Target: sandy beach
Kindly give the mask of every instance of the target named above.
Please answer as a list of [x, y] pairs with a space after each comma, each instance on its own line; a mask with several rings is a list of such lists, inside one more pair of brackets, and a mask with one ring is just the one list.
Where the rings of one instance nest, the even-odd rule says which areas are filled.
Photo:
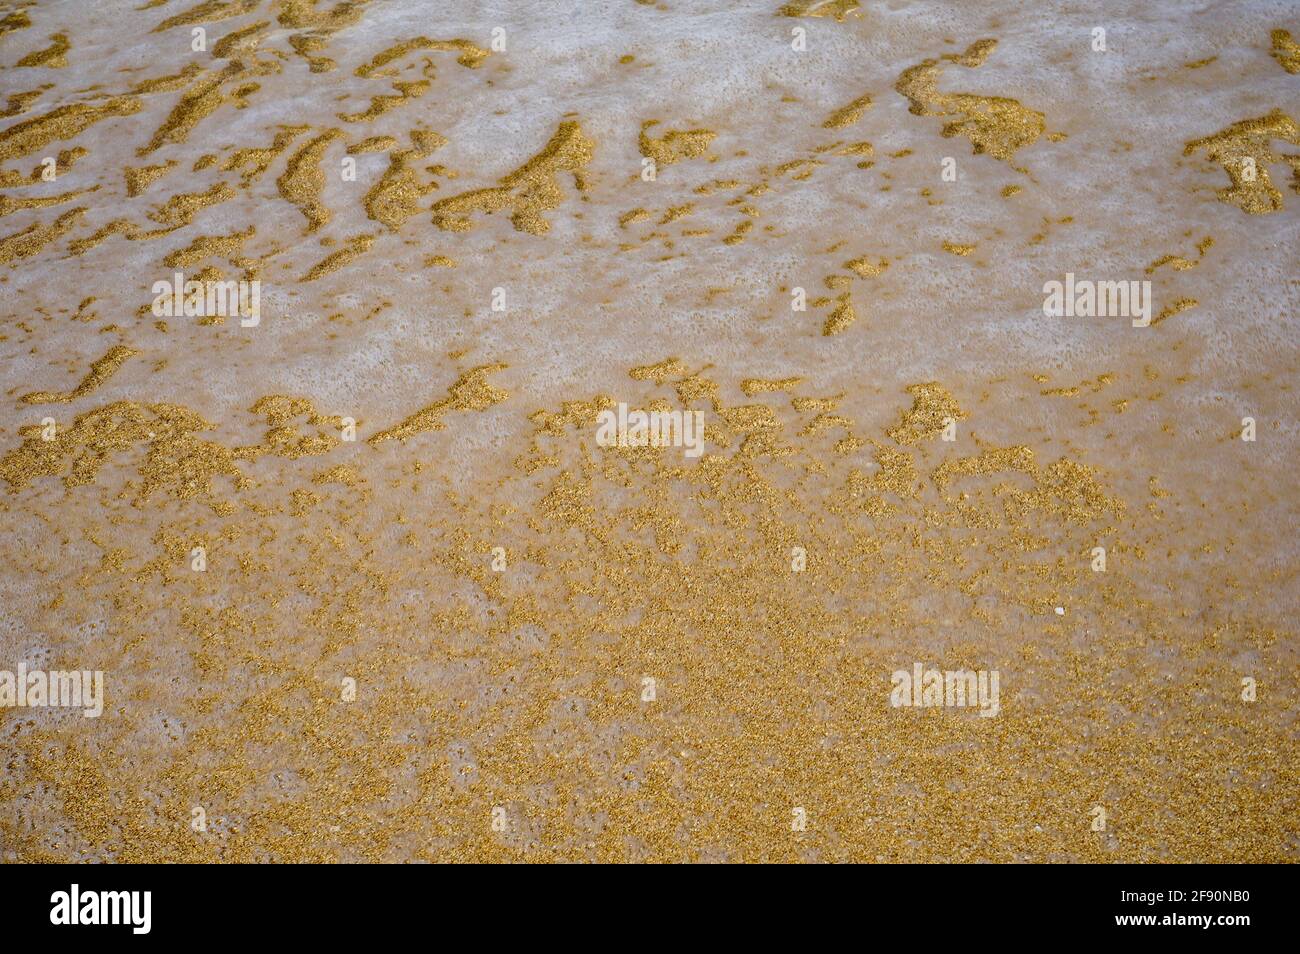
[[0, 14], [0, 589], [0, 861], [243, 862], [1294, 862], [1300, 859], [1300, 679], [1296, 385], [1300, 368], [1300, 19], [1287, 3], [989, 3], [646, 0], [342, 0], [9, 0]]

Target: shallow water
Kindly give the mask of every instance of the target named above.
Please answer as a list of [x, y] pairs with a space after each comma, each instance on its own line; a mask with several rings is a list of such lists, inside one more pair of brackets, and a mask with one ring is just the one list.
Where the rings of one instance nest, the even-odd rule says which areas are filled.
[[[0, 388], [13, 413], [0, 423], [4, 588], [0, 668], [103, 670], [106, 711], [1, 706], [0, 848], [7, 860], [1297, 860], [1295, 392], [1300, 195], [1299, 34], [1291, 5], [828, 3], [311, 3], [303, 0], [95, 3], [0, 3], [4, 121], [0, 131]], [[1000, 712], [891, 706], [891, 675], [915, 665], [1000, 673]], [[600, 447], [596, 414], [616, 405], [704, 412], [706, 449]], [[1149, 318], [1046, 316], [1045, 282], [1150, 282]], [[158, 314], [154, 284], [185, 279], [259, 282], [259, 318]]]

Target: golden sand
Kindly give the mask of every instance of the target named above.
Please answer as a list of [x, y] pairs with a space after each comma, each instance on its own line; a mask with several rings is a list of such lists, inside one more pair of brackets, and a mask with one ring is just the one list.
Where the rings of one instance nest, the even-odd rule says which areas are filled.
[[[104, 714], [0, 702], [0, 861], [1295, 861], [1300, 859], [1295, 428], [1300, 190], [1293, 39], [1263, 3], [1187, 18], [1116, 13], [1106, 49], [1067, 6], [963, 5], [825, 3], [629, 4], [608, 22], [576, 3], [545, 17], [457, 2], [138, 1], [0, 10], [9, 88], [0, 139], [0, 366], [10, 413], [0, 425], [0, 669], [103, 671]], [[892, 706], [891, 674], [915, 666], [1000, 673], [1000, 712]], [[1065, 277], [1150, 282], [1151, 319], [1045, 316], [1043, 283]], [[259, 281], [259, 317], [155, 312], [153, 284]], [[703, 420], [702, 454], [671, 444], [603, 446], [599, 422], [620, 409]]]

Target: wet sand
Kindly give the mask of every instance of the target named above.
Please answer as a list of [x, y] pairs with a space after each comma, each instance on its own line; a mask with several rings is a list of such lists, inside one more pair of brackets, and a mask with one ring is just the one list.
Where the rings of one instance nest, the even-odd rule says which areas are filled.
[[[1295, 346], [1300, 238], [1300, 26], [1279, 5], [1015, 5], [703, 3], [352, 3], [0, 3], [0, 192], [0, 490], [1, 669], [103, 671], [105, 711], [0, 704], [0, 857], [7, 861], [1296, 861], [1298, 811]], [[999, 673], [1000, 707], [891, 705], [891, 677], [915, 666]], [[703, 413], [705, 448], [600, 446], [599, 413], [618, 407]], [[1149, 314], [1046, 315], [1045, 283], [1149, 282]], [[258, 281], [259, 316], [159, 313], [155, 283]]]

